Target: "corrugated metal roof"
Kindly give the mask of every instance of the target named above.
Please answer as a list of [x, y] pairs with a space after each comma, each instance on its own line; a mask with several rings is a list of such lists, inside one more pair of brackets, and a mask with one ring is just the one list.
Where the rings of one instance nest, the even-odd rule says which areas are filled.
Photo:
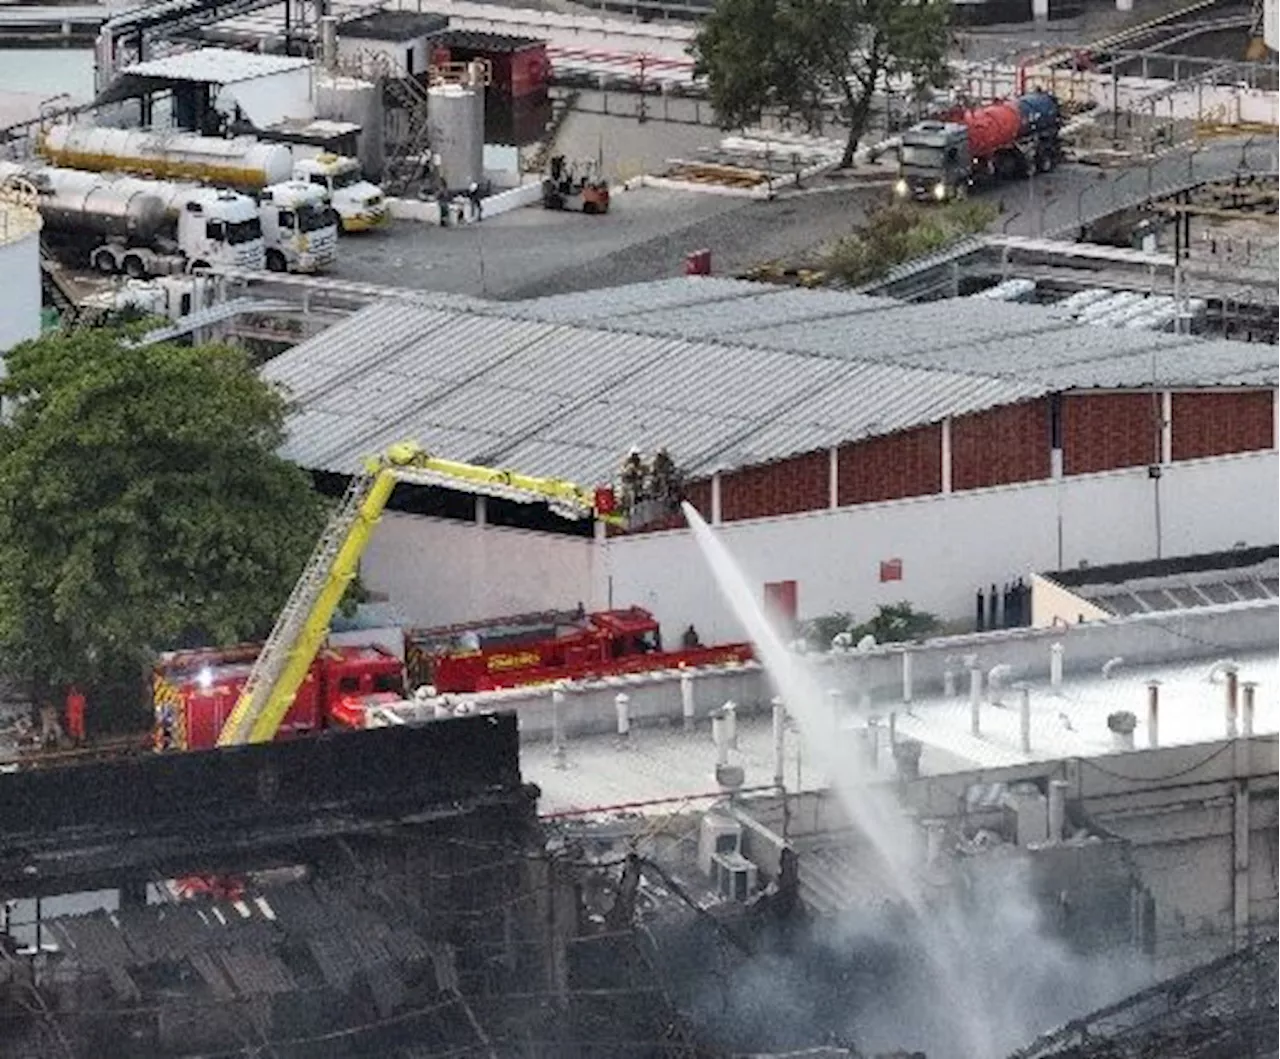
[[124, 75], [157, 79], [202, 82], [224, 85], [308, 67], [311, 60], [298, 57], [277, 56], [231, 49], [203, 48], [132, 65], [120, 71]]

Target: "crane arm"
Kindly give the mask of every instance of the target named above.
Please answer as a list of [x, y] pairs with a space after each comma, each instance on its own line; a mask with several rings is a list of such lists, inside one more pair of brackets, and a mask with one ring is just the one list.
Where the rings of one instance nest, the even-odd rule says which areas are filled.
[[569, 518], [590, 517], [620, 524], [620, 517], [598, 509], [594, 495], [573, 484], [559, 479], [540, 478], [433, 457], [414, 443], [401, 443], [367, 464], [364, 473], [354, 477], [337, 513], [330, 522], [280, 614], [221, 733], [218, 746], [272, 741], [326, 637], [334, 613], [358, 569], [359, 562], [396, 483], [442, 486], [524, 503], [547, 502], [555, 512]]

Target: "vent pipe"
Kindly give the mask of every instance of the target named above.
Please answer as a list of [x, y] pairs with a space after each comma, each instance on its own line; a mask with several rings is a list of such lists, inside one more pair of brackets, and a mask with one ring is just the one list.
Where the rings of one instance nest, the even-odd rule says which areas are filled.
[[1149, 747], [1154, 749], [1159, 747], [1159, 697], [1160, 681], [1151, 679], [1148, 683], [1147, 712], [1147, 723]]
[[1123, 656], [1115, 656], [1103, 664], [1101, 672], [1104, 679], [1111, 679], [1114, 673], [1123, 665], [1124, 661]]
[[1254, 732], [1256, 682], [1246, 681], [1241, 686], [1243, 690], [1243, 710], [1242, 714], [1243, 728], [1243, 737], [1251, 738]]
[[1069, 784], [1063, 780], [1054, 779], [1049, 782], [1048, 813], [1048, 840], [1052, 845], [1062, 841], [1066, 818], [1066, 794]]
[[618, 693], [615, 697], [615, 705], [617, 721], [617, 733], [619, 737], [624, 739], [628, 738], [630, 733], [629, 696], [625, 693]]
[[[322, 68], [329, 73], [333, 73], [337, 66], [337, 32], [338, 20], [336, 16], [325, 14], [320, 19], [321, 61]], [[322, 1], [319, 6], [324, 6]]]
[[912, 656], [910, 650], [903, 650], [901, 662], [902, 670], [902, 702], [911, 703], [913, 699], [912, 675]]
[[988, 698], [994, 705], [1003, 705], [1001, 693], [1003, 683], [1012, 673], [1012, 667], [1003, 663], [992, 667], [987, 674]]
[[971, 662], [969, 669], [970, 682], [969, 695], [971, 722], [971, 734], [976, 737], [980, 735], [980, 716], [982, 685], [982, 672], [975, 662]]
[[725, 725], [725, 736], [728, 746], [734, 750], [738, 749], [737, 710], [737, 704], [732, 700], [727, 700], [724, 705], [723, 710]]
[[947, 699], [954, 699], [956, 695], [956, 691], [955, 674], [952, 667], [954, 659], [949, 656], [944, 661], [944, 670], [943, 674], [944, 690], [944, 694]]
[[712, 716], [712, 736], [716, 751], [716, 762], [717, 770], [724, 768], [728, 763], [728, 743], [726, 733], [726, 723], [723, 711], [716, 711]]
[[1020, 698], [1020, 742], [1021, 750], [1025, 753], [1031, 753], [1031, 714], [1030, 687], [1024, 683], [1019, 686]]
[[774, 785], [780, 788], [784, 786], [785, 733], [786, 727], [786, 711], [782, 697], [774, 697], [772, 701], [772, 724], [774, 769], [773, 778]]
[[681, 693], [683, 726], [686, 731], [693, 730], [695, 723], [695, 708], [693, 678], [691, 673], [687, 671], [681, 674]]
[[1061, 687], [1063, 678], [1063, 660], [1064, 648], [1062, 643], [1055, 643], [1050, 645], [1050, 685], [1054, 688]]
[[1226, 736], [1230, 739], [1237, 738], [1238, 732], [1239, 700], [1238, 696], [1239, 682], [1238, 670], [1234, 665], [1226, 669], [1225, 696]]

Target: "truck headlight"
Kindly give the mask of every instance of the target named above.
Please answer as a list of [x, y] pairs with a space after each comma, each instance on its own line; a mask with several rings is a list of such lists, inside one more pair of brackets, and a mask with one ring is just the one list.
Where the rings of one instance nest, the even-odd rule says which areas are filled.
[[894, 191], [897, 196], [902, 197], [906, 197], [909, 191], [909, 186], [906, 180], [900, 177], [894, 185]]
[[947, 189], [944, 183], [940, 182], [933, 187], [933, 194], [936, 200], [943, 201], [947, 196]]

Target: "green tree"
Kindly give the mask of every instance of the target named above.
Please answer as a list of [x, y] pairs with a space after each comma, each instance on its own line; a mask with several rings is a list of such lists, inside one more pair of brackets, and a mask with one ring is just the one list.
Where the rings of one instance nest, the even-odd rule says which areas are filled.
[[58, 333], [20, 345], [7, 355], [7, 377], [0, 386], [9, 413], [0, 424], [0, 667], [42, 699], [74, 681], [93, 688], [135, 679], [155, 651], [184, 645], [230, 643], [265, 634], [322, 528], [326, 506], [305, 472], [274, 455], [282, 438], [287, 402], [254, 373], [242, 352], [227, 346], [132, 345], [133, 328]]
[[764, 109], [774, 107], [802, 120], [811, 131], [821, 127], [831, 99], [839, 100], [849, 130], [841, 165], [848, 168], [867, 124], [874, 92], [890, 77], [909, 76], [917, 90], [945, 83], [950, 12], [946, 0], [718, 0], [691, 47], [699, 73], [707, 78], [711, 102], [722, 125], [728, 129], [759, 121]]

